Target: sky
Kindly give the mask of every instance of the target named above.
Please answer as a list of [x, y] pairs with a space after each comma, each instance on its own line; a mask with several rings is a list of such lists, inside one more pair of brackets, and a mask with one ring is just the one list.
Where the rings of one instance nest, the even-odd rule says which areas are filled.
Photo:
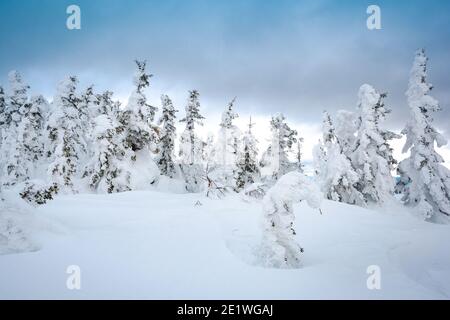
[[[429, 57], [429, 80], [435, 87], [432, 94], [441, 102], [443, 110], [436, 118], [436, 127], [450, 139], [450, 1], [441, 0], [305, 0], [183, 0], [150, 1], [144, 0], [0, 0], [0, 84], [7, 86], [7, 73], [11, 70], [18, 70], [30, 86], [33, 94], [42, 94], [51, 99], [60, 80], [69, 75], [78, 75], [81, 89], [93, 83], [98, 91], [113, 90], [116, 98], [125, 103], [132, 89], [133, 59], [144, 59], [148, 61], [149, 70], [154, 76], [147, 94], [152, 104], [159, 105], [159, 96], [164, 93], [172, 97], [178, 109], [184, 110], [188, 90], [197, 89], [201, 94], [202, 111], [208, 119], [204, 131], [215, 131], [222, 111], [233, 97], [237, 97], [236, 110], [242, 115], [237, 124], [243, 128], [250, 114], [257, 123], [256, 131], [263, 143], [268, 136], [268, 119], [276, 112], [282, 112], [305, 139], [305, 156], [310, 159], [312, 147], [320, 136], [320, 123], [323, 111], [327, 110], [333, 115], [339, 109], [355, 110], [358, 88], [367, 82], [380, 91], [388, 93], [387, 105], [393, 110], [385, 125], [392, 130], [400, 131], [409, 116], [405, 93], [415, 50], [424, 47]], [[73, 3], [81, 8], [81, 30], [68, 30], [66, 26], [66, 8]], [[368, 30], [366, 9], [373, 3], [381, 8], [381, 30]], [[442, 150], [445, 158], [450, 162], [450, 150]], [[395, 141], [396, 154], [399, 154], [401, 141]]]

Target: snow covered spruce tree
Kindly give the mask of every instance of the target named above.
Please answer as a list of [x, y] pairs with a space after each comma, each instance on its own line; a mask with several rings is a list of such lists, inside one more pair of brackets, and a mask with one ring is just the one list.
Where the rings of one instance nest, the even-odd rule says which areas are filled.
[[309, 206], [313, 208], [319, 208], [323, 197], [317, 185], [308, 177], [297, 171], [293, 171], [281, 177], [271, 189], [270, 188], [263, 200], [263, 205], [265, 224], [265, 228], [263, 232], [262, 249], [261, 253], [264, 266], [271, 268], [297, 268], [301, 267], [301, 255], [303, 250], [295, 240], [296, 233], [294, 227], [295, 216], [293, 208], [293, 203], [306, 200]]
[[357, 132], [354, 150], [351, 156], [352, 163], [358, 174], [359, 178], [357, 185], [358, 190], [363, 194], [366, 203], [383, 203], [390, 200], [393, 194], [395, 184], [391, 172], [394, 168], [396, 162], [392, 154], [392, 149], [389, 144], [389, 140], [401, 137], [390, 131], [384, 130], [380, 127], [382, 122], [390, 111], [385, 105], [383, 100], [387, 96], [378, 92], [370, 85], [365, 84], [361, 86], [358, 95], [358, 104], [359, 126]]
[[238, 153], [239, 149], [240, 136], [241, 132], [233, 123], [234, 119], [238, 118], [238, 114], [233, 110], [236, 98], [234, 98], [228, 105], [226, 110], [222, 114], [222, 115], [218, 137], [216, 155], [216, 160], [221, 166], [228, 167], [234, 167]]
[[199, 192], [202, 188], [202, 178], [204, 174], [203, 169], [203, 154], [204, 142], [195, 134], [195, 124], [203, 125], [202, 121], [204, 118], [200, 113], [200, 104], [198, 91], [194, 90], [189, 92], [189, 96], [187, 105], [185, 109], [186, 113], [185, 117], [179, 121], [184, 122], [186, 125], [185, 129], [180, 138], [180, 148], [179, 153], [181, 162], [180, 166], [186, 185], [186, 190], [189, 192]]
[[125, 128], [123, 124], [119, 122], [118, 117], [120, 104], [112, 100], [112, 92], [107, 91], [100, 96], [98, 114], [93, 121], [94, 125], [93, 132], [93, 155], [85, 170], [84, 176], [89, 178], [89, 185], [91, 189], [104, 193], [113, 193], [127, 191], [131, 190], [130, 185], [131, 174], [128, 169], [129, 169], [133, 153], [131, 149], [126, 147], [124, 142], [125, 138]]
[[5, 94], [4, 90], [2, 86], [0, 86], [0, 146], [1, 148], [3, 132], [6, 129], [7, 125], [6, 126], [7, 120], [7, 116], [6, 103]]
[[153, 75], [146, 73], [146, 61], [135, 61], [137, 66], [136, 72], [134, 76], [134, 81], [135, 89], [132, 93], [123, 114], [124, 121], [127, 125], [126, 139], [127, 147], [129, 147], [135, 152], [146, 149], [149, 151], [153, 151], [156, 149], [157, 135], [156, 127], [152, 123], [154, 119], [157, 108], [148, 104], [144, 91], [150, 84], [150, 79]]
[[365, 204], [364, 198], [361, 192], [356, 188], [356, 184], [359, 180], [358, 174], [353, 167], [349, 158], [343, 153], [343, 149], [339, 143], [335, 133], [334, 125], [330, 116], [327, 112], [324, 112], [322, 127], [323, 135], [323, 142], [320, 142], [314, 149], [314, 163], [316, 175], [322, 190], [327, 199], [352, 204], [361, 205]]
[[239, 152], [241, 133], [237, 126], [233, 124], [234, 119], [238, 118], [238, 114], [233, 110], [236, 99], [235, 97], [228, 105], [226, 109], [222, 114], [220, 129], [218, 133], [215, 152], [214, 166], [209, 168], [212, 170], [211, 174], [216, 182], [225, 188], [234, 189], [236, 184], [235, 178], [236, 168], [236, 164]]
[[433, 126], [433, 113], [441, 110], [438, 101], [429, 94], [433, 87], [427, 81], [427, 58], [424, 50], [420, 50], [416, 54], [410, 76], [408, 89], [406, 93], [411, 114], [410, 119], [402, 133], [406, 135], [407, 140], [402, 152], [410, 151], [410, 156], [399, 163], [399, 172], [403, 181], [407, 180], [411, 182], [405, 187], [403, 199], [407, 205], [416, 207], [426, 220], [436, 222], [449, 221], [450, 213], [450, 171], [441, 164], [445, 161], [435, 150], [435, 142], [438, 148], [447, 144], [445, 139]]
[[9, 72], [10, 93], [7, 98], [6, 107], [6, 121], [1, 150], [2, 154], [2, 159], [3, 173], [5, 177], [3, 183], [6, 185], [14, 185], [19, 182], [29, 179], [30, 172], [29, 172], [32, 162], [27, 157], [25, 148], [30, 136], [33, 136], [33, 132], [25, 132], [24, 129], [28, 126], [22, 123], [22, 119], [28, 115], [31, 108], [31, 104], [28, 97], [28, 92], [29, 86], [24, 83], [20, 74], [16, 71]]
[[[31, 234], [31, 226], [34, 224], [32, 214], [33, 213], [23, 202], [8, 198], [3, 196], [1, 186], [0, 189], [0, 256], [6, 254], [35, 251], [40, 248], [32, 241]], [[3, 184], [0, 176], [0, 185]]]
[[238, 155], [237, 167], [236, 170], [236, 183], [235, 190], [239, 192], [239, 191], [243, 189], [248, 185], [254, 183], [260, 179], [260, 172], [257, 159], [258, 151], [258, 141], [254, 136], [252, 132], [252, 128], [254, 125], [250, 117], [248, 128], [243, 137], [242, 142], [241, 149]]
[[[31, 98], [28, 111], [22, 115], [22, 119], [18, 126], [16, 142], [13, 152], [15, 159], [14, 171], [16, 175], [9, 181], [11, 185], [22, 180], [27, 180], [33, 177], [36, 168], [43, 156], [44, 142], [43, 136], [44, 122], [44, 117], [48, 104], [44, 97], [40, 96]], [[20, 176], [24, 179], [19, 179]]]
[[79, 108], [80, 98], [76, 92], [78, 81], [76, 77], [72, 76], [64, 80], [59, 84], [57, 93], [54, 99], [52, 113], [49, 118], [47, 129], [50, 143], [53, 144], [51, 159], [51, 163], [48, 168], [48, 172], [54, 184], [57, 185], [60, 191], [75, 191], [74, 180], [78, 175], [87, 155], [87, 145], [84, 139], [87, 124], [82, 122], [83, 113]]
[[337, 111], [334, 125], [335, 129], [335, 135], [343, 153], [345, 155], [350, 158], [354, 150], [356, 141], [356, 133], [358, 129], [358, 125], [359, 121], [358, 117], [356, 113], [346, 110]]
[[290, 128], [285, 121], [284, 115], [280, 113], [276, 113], [272, 118], [270, 123], [271, 127], [272, 138], [269, 147], [264, 153], [260, 162], [260, 165], [269, 181], [274, 181], [286, 173], [295, 169], [295, 165], [289, 161], [288, 155], [292, 150], [293, 145], [297, 142], [297, 131]]
[[162, 115], [158, 121], [158, 123], [161, 127], [158, 144], [158, 154], [156, 162], [162, 174], [171, 178], [174, 178], [176, 171], [174, 161], [174, 153], [176, 134], [176, 129], [175, 125], [176, 113], [179, 111], [175, 109], [171, 100], [167, 95], [161, 95], [162, 111]]

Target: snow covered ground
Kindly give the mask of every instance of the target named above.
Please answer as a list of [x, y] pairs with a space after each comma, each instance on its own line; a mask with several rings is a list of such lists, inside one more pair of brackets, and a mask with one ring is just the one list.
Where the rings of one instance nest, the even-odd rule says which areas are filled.
[[[37, 209], [34, 225], [39, 230], [33, 239], [41, 249], [31, 253], [0, 255], [0, 299], [32, 298], [91, 299], [95, 298], [156, 299], [401, 299], [450, 299], [450, 226], [427, 223], [414, 217], [402, 207], [393, 206], [389, 209], [374, 211], [325, 200], [322, 206], [323, 215], [302, 203], [295, 206], [297, 239], [305, 250], [303, 257], [303, 268], [291, 270], [269, 269], [258, 266], [257, 255], [261, 237], [262, 208], [260, 202], [245, 202], [237, 195], [231, 195], [222, 200], [210, 200], [199, 194], [173, 194], [154, 191], [136, 191], [109, 195], [84, 194], [63, 196]], [[70, 264], [81, 267], [81, 290], [70, 290], [66, 288], [67, 268]], [[381, 290], [368, 290], [366, 283], [369, 276], [366, 272], [369, 265], [379, 265], [381, 272]], [[203, 205], [195, 205], [198, 199]]]

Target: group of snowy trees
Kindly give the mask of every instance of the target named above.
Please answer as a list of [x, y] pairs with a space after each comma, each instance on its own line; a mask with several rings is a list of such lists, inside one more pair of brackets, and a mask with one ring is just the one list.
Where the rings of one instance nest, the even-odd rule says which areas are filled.
[[[201, 113], [200, 94], [195, 90], [189, 92], [184, 117], [177, 118], [178, 111], [167, 94], [161, 97], [161, 116], [155, 119], [158, 108], [149, 104], [145, 92], [149, 88], [152, 75], [146, 72], [146, 62], [136, 61], [136, 70], [133, 81], [134, 87], [126, 106], [114, 101], [112, 92], [95, 93], [92, 85], [81, 92], [76, 77], [71, 76], [61, 82], [51, 104], [42, 96], [29, 96], [29, 87], [16, 70], [9, 74], [9, 91], [0, 86], [0, 167], [1, 186], [9, 188], [18, 187], [23, 198], [38, 203], [43, 203], [59, 192], [68, 193], [84, 191], [88, 188], [96, 192], [112, 193], [132, 190], [157, 183], [161, 175], [184, 181], [186, 192], [206, 191], [207, 196], [220, 197], [229, 191], [242, 192], [260, 197], [285, 174], [293, 171], [302, 172], [302, 138], [288, 124], [283, 114], [275, 114], [270, 121], [271, 138], [267, 148], [259, 158], [258, 141], [252, 131], [254, 125], [250, 119], [247, 129], [242, 132], [236, 125], [235, 98], [228, 104], [223, 113], [216, 138], [210, 134], [205, 142], [198, 133], [198, 126], [202, 126], [205, 118]], [[359, 88], [357, 106], [354, 112], [342, 110], [333, 118], [325, 111], [323, 118], [323, 137], [313, 151], [316, 178], [327, 199], [363, 206], [388, 203], [395, 192], [402, 194], [404, 203], [419, 208], [426, 219], [434, 221], [450, 214], [450, 172], [441, 164], [445, 161], [435, 150], [435, 144], [439, 147], [445, 144], [445, 140], [432, 125], [434, 112], [440, 109], [438, 102], [428, 94], [433, 87], [427, 82], [427, 57], [422, 49], [417, 53], [412, 70], [407, 95], [412, 116], [402, 133], [408, 138], [404, 149], [410, 156], [397, 165], [389, 141], [402, 137], [383, 128], [383, 123], [390, 112], [384, 101], [387, 95], [366, 84]], [[396, 185], [391, 173], [395, 168], [400, 176]], [[177, 122], [185, 126], [178, 138], [176, 130]]]
[[[263, 263], [266, 267], [285, 268], [297, 268], [301, 266], [301, 254], [303, 250], [295, 241], [293, 202], [306, 200], [312, 208], [319, 208], [323, 193], [327, 199], [363, 206], [371, 204], [383, 204], [391, 200], [395, 192], [402, 194], [402, 199], [406, 205], [414, 206], [423, 216], [425, 220], [436, 222], [448, 222], [450, 215], [450, 171], [442, 164], [445, 160], [435, 151], [435, 146], [440, 147], [447, 143], [443, 137], [432, 125], [433, 113], [440, 110], [439, 103], [429, 95], [432, 87], [427, 81], [427, 59], [424, 50], [419, 50], [416, 55], [410, 75], [409, 86], [406, 93], [410, 109], [411, 117], [402, 133], [407, 136], [403, 152], [410, 152], [409, 156], [398, 164], [394, 158], [389, 142], [402, 137], [383, 128], [382, 123], [390, 112], [384, 102], [386, 95], [365, 84], [359, 89], [357, 107], [355, 112], [340, 110], [334, 121], [328, 113], [324, 112], [322, 125], [323, 137], [314, 150], [315, 174], [317, 185], [298, 171], [283, 175], [267, 193], [263, 201], [265, 224], [261, 251]], [[279, 125], [281, 118], [273, 118], [273, 128], [279, 128], [275, 135], [285, 141], [275, 146], [271, 145], [264, 156], [279, 153], [283, 164], [284, 154], [276, 146], [288, 146], [293, 143], [295, 134], [288, 127]], [[396, 168], [400, 177], [396, 185], [391, 173]], [[275, 170], [274, 177], [279, 173], [284, 174], [283, 170]], [[322, 190], [316, 189], [318, 184]]]
[[[149, 104], [144, 91], [149, 87], [152, 75], [146, 72], [146, 61], [136, 61], [136, 70], [133, 81], [134, 87], [127, 104], [123, 108], [118, 101], [114, 101], [112, 92], [95, 93], [93, 86], [81, 91], [76, 77], [71, 76], [61, 82], [51, 104], [42, 96], [29, 97], [29, 87], [15, 70], [9, 74], [9, 92], [0, 87], [0, 165], [2, 186], [19, 189], [21, 196], [29, 201], [40, 204], [44, 203], [58, 193], [71, 193], [90, 190], [95, 192], [110, 193], [132, 190], [157, 183], [161, 175], [184, 181], [186, 192], [206, 191], [208, 196], [220, 196], [229, 191], [240, 191], [257, 182], [264, 182], [270, 184], [287, 172], [302, 168], [301, 162], [301, 151], [290, 161], [288, 156], [297, 142], [299, 147], [302, 139], [297, 137], [297, 132], [289, 128], [283, 115], [277, 114], [271, 120], [272, 141], [260, 162], [258, 156], [258, 142], [253, 134], [251, 118], [247, 129], [243, 134], [233, 122], [239, 115], [234, 111], [236, 99], [232, 100], [223, 113], [216, 140], [212, 135], [205, 142], [198, 134], [197, 126], [202, 126], [205, 118], [201, 113], [200, 94], [195, 90], [189, 92], [184, 117], [177, 119], [177, 111], [168, 95], [161, 96], [161, 117], [155, 119], [158, 108]], [[175, 149], [177, 137], [176, 123], [184, 124], [185, 128], [179, 137], [178, 156]], [[268, 172], [267, 177], [261, 174], [262, 167]]]
[[[371, 204], [382, 204], [390, 201], [394, 193], [402, 193], [405, 204], [417, 207], [426, 220], [439, 221], [450, 216], [450, 171], [442, 164], [445, 160], [435, 151], [435, 144], [440, 147], [446, 144], [445, 138], [432, 126], [434, 112], [440, 110], [438, 102], [428, 94], [433, 87], [427, 82], [427, 58], [423, 49], [417, 52], [411, 72], [407, 96], [411, 117], [402, 133], [407, 139], [403, 152], [411, 151], [409, 157], [397, 164], [393, 156], [393, 150], [389, 143], [393, 139], [401, 138], [401, 136], [383, 128], [382, 123], [391, 110], [385, 106], [384, 100], [387, 95], [379, 92], [367, 83], [359, 88], [357, 108], [355, 112], [340, 110], [334, 121], [326, 111], [323, 120], [323, 137], [314, 150], [314, 159], [316, 176], [327, 199], [363, 206]], [[395, 168], [399, 172], [399, 180], [396, 184], [391, 173]]]

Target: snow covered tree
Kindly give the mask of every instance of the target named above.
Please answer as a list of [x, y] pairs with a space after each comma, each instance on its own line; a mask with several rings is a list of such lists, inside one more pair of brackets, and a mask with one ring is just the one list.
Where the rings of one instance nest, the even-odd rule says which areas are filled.
[[158, 145], [158, 154], [156, 162], [162, 174], [171, 178], [175, 176], [176, 171], [174, 161], [174, 153], [176, 134], [176, 129], [175, 125], [176, 113], [179, 111], [175, 109], [171, 100], [167, 95], [161, 95], [162, 109], [162, 115], [158, 121], [158, 123], [161, 127]]
[[323, 197], [317, 185], [308, 177], [297, 171], [293, 171], [281, 177], [271, 189], [270, 188], [263, 200], [263, 206], [265, 222], [265, 228], [263, 233], [262, 248], [261, 252], [264, 266], [274, 268], [297, 268], [301, 267], [301, 255], [304, 251], [295, 240], [296, 233], [294, 227], [295, 216], [293, 208], [293, 203], [306, 200], [309, 206], [313, 208], [320, 208], [321, 201]]
[[0, 147], [2, 143], [3, 130], [5, 130], [7, 126], [6, 123], [8, 122], [7, 120], [7, 116], [6, 103], [5, 94], [4, 90], [2, 86], [0, 86]]
[[32, 222], [28, 220], [32, 217], [30, 210], [22, 204], [13, 200], [3, 198], [0, 189], [0, 255], [15, 253], [36, 251], [39, 247], [31, 240], [31, 230], [30, 226]]
[[293, 145], [297, 142], [297, 131], [290, 128], [285, 121], [284, 115], [280, 113], [276, 113], [272, 118], [270, 123], [271, 127], [272, 139], [268, 148], [262, 157], [260, 165], [264, 170], [269, 179], [276, 180], [281, 176], [290, 171], [295, 170], [295, 165], [289, 161], [288, 155], [292, 150]]
[[396, 162], [393, 157], [392, 150], [388, 140], [401, 137], [390, 131], [384, 130], [380, 127], [382, 122], [390, 111], [385, 105], [383, 100], [387, 95], [378, 93], [372, 86], [366, 84], [361, 86], [358, 95], [358, 103], [359, 125], [356, 138], [354, 150], [351, 157], [352, 163], [358, 174], [359, 178], [357, 185], [358, 190], [363, 194], [366, 202], [383, 203], [387, 201], [392, 197], [394, 190], [394, 181], [391, 173]]
[[351, 111], [343, 110], [339, 110], [336, 115], [335, 126], [335, 134], [344, 155], [350, 158], [353, 153], [356, 141], [356, 133], [358, 129], [358, 118], [356, 113]]
[[156, 112], [157, 108], [148, 104], [144, 91], [150, 84], [150, 79], [153, 75], [146, 73], [146, 61], [135, 61], [137, 66], [137, 70], [134, 76], [134, 82], [135, 88], [130, 97], [127, 105], [123, 113], [123, 120], [127, 126], [126, 139], [127, 147], [129, 147], [135, 152], [145, 149], [150, 151], [155, 149], [157, 138], [156, 129], [152, 123]]
[[79, 171], [79, 167], [86, 156], [87, 148], [86, 141], [84, 141], [84, 131], [87, 124], [82, 122], [82, 113], [79, 109], [80, 99], [76, 92], [78, 81], [76, 77], [71, 76], [61, 82], [58, 87], [58, 91], [53, 101], [54, 105], [47, 128], [50, 140], [54, 145], [52, 156], [52, 161], [48, 169], [48, 174], [52, 177], [52, 181], [58, 186], [60, 190], [67, 190], [74, 191], [74, 186], [73, 181]]
[[205, 163], [210, 165], [211, 166], [215, 164], [216, 154], [215, 156], [216, 149], [214, 133], [210, 132], [207, 135], [207, 137], [203, 150], [203, 159]]
[[181, 170], [186, 183], [186, 190], [189, 192], [198, 192], [202, 189], [201, 176], [204, 174], [203, 169], [203, 154], [204, 142], [195, 134], [195, 124], [203, 125], [202, 121], [204, 118], [200, 113], [200, 104], [198, 91], [194, 90], [189, 92], [189, 97], [187, 105], [185, 109], [186, 110], [186, 114], [184, 118], [179, 121], [184, 122], [186, 125], [185, 129], [180, 138], [180, 149], [179, 153], [181, 160]]
[[9, 185], [13, 185], [19, 182], [29, 179], [34, 176], [34, 173], [36, 166], [43, 156], [44, 143], [43, 139], [44, 119], [44, 115], [48, 106], [47, 101], [41, 96], [35, 96], [30, 101], [30, 107], [28, 111], [22, 115], [22, 119], [18, 126], [15, 146], [10, 155], [15, 159], [9, 163], [7, 180]]
[[407, 180], [411, 182], [405, 187], [403, 199], [407, 205], [415, 206], [426, 220], [435, 222], [448, 221], [450, 214], [450, 171], [442, 164], [445, 160], [435, 151], [435, 144], [439, 147], [444, 146], [447, 142], [443, 136], [433, 127], [433, 113], [441, 110], [438, 101], [429, 94], [433, 86], [427, 82], [427, 65], [428, 59], [424, 50], [420, 50], [416, 54], [410, 76], [408, 89], [406, 93], [410, 109], [411, 117], [402, 133], [406, 135], [407, 140], [402, 152], [410, 151], [410, 156], [399, 163], [399, 172], [403, 181]]
[[28, 92], [29, 86], [24, 83], [19, 73], [15, 71], [9, 72], [10, 94], [7, 100], [7, 105], [5, 110], [7, 114], [7, 121], [3, 135], [2, 147], [1, 150], [3, 159], [2, 164], [5, 177], [3, 183], [7, 185], [14, 185], [29, 178], [29, 170], [32, 165], [31, 159], [26, 158], [26, 144], [31, 141], [26, 141], [34, 132], [26, 132], [28, 120], [22, 122], [22, 119], [28, 115], [32, 106], [28, 97]]
[[98, 110], [99, 114], [94, 120], [94, 126], [93, 135], [94, 141], [93, 146], [94, 154], [85, 171], [84, 176], [89, 178], [89, 184], [91, 189], [105, 193], [113, 193], [127, 191], [131, 190], [130, 186], [131, 174], [129, 170], [133, 153], [131, 149], [127, 148], [124, 142], [125, 138], [125, 128], [118, 120], [119, 104], [111, 100], [112, 92], [108, 91], [102, 95], [100, 104], [102, 107]]
[[236, 165], [239, 152], [241, 132], [233, 122], [238, 116], [238, 114], [234, 112], [233, 108], [235, 103], [235, 97], [228, 105], [226, 109], [222, 114], [222, 117], [216, 143], [216, 148], [214, 152], [215, 157], [214, 162], [214, 167], [212, 171], [217, 180], [220, 180], [220, 184], [228, 188], [235, 188], [236, 180], [235, 182]]
[[92, 100], [90, 107], [90, 113], [93, 120], [99, 115], [112, 114], [118, 114], [120, 106], [120, 102], [112, 100], [113, 92], [108, 90], [97, 96]]
[[23, 82], [22, 76], [16, 71], [11, 71], [8, 75], [9, 83], [11, 92], [8, 96], [7, 103], [7, 112], [12, 122], [17, 126], [20, 122], [23, 114], [27, 113], [30, 107], [28, 95], [29, 86]]
[[242, 140], [242, 149], [239, 154], [238, 159], [236, 173], [236, 184], [235, 189], [239, 191], [246, 187], [249, 184], [255, 183], [260, 177], [260, 172], [257, 160], [258, 150], [257, 144], [258, 142], [254, 136], [252, 132], [252, 128], [254, 125], [250, 117], [250, 120], [248, 126], [248, 130], [246, 131]]
[[304, 171], [303, 159], [302, 148], [302, 144], [304, 140], [303, 138], [298, 138], [297, 144], [296, 157], [296, 167], [299, 172], [303, 173]]
[[335, 133], [334, 125], [330, 116], [327, 112], [324, 112], [322, 128], [323, 132], [323, 140], [314, 150], [314, 164], [316, 173], [322, 192], [326, 195], [327, 199], [352, 204], [361, 205], [365, 204], [364, 198], [360, 191], [355, 187], [359, 179], [358, 175], [352, 165], [350, 160], [343, 152]]

